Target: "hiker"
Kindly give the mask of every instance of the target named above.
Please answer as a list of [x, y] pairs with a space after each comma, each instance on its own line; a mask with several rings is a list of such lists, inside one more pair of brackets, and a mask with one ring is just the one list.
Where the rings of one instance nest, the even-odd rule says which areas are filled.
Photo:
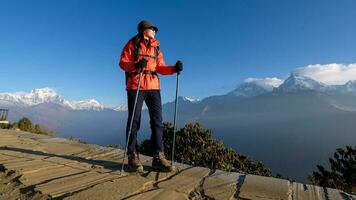
[[[151, 133], [151, 140], [154, 150], [154, 154], [152, 162], [152, 168], [158, 170], [168, 172], [173, 169], [165, 157], [164, 152], [163, 138], [162, 109], [160, 89], [160, 82], [158, 74], [165, 75], [169, 75], [183, 71], [183, 63], [178, 60], [174, 66], [169, 66], [165, 64], [162, 53], [159, 47], [159, 41], [155, 39], [155, 35], [158, 31], [157, 26], [147, 20], [143, 20], [138, 25], [138, 34], [129, 40], [123, 49], [119, 65], [125, 71], [126, 79], [126, 84], [128, 107], [128, 117], [126, 129], [126, 140], [128, 140], [127, 146], [128, 164], [131, 171], [143, 172], [143, 167], [139, 159], [137, 137], [137, 133], [140, 127], [141, 111], [144, 100], [149, 110]], [[142, 74], [141, 77], [139, 92], [137, 98], [136, 96], [140, 74]], [[129, 135], [130, 118], [133, 117], [131, 132]], [[136, 107], [134, 115], [132, 110], [136, 99]]]

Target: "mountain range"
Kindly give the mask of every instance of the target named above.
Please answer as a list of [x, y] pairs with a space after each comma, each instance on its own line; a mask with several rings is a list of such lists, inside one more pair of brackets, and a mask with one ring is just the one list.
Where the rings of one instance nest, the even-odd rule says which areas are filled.
[[34, 106], [45, 103], [51, 103], [60, 105], [67, 109], [76, 110], [92, 110], [99, 111], [104, 109], [104, 106], [94, 99], [75, 101], [69, 101], [58, 95], [53, 89], [49, 88], [42, 88], [40, 89], [35, 89], [27, 93], [22, 92], [10, 93], [0, 93], [0, 100], [3, 105], [9, 105], [7, 106], [15, 105], [21, 107], [27, 107]]
[[[240, 97], [253, 97], [272, 92], [286, 92], [311, 91], [317, 91], [333, 95], [337, 94], [356, 95], [356, 80], [351, 80], [342, 85], [327, 85], [307, 77], [292, 74], [283, 82], [278, 82], [255, 80], [248, 80], [244, 83], [239, 85], [227, 95], [234, 95]], [[124, 104], [113, 107], [106, 107], [98, 102], [97, 100], [93, 99], [74, 101], [67, 100], [63, 97], [57, 94], [53, 89], [47, 87], [45, 88], [35, 89], [27, 93], [23, 92], [7, 93], [0, 93], [0, 97], [1, 105], [6, 106], [6, 105], [11, 106], [28, 107], [38, 105], [44, 103], [48, 103], [57, 104], [71, 110], [82, 110], [101, 111], [105, 109], [111, 109], [117, 111], [126, 111], [128, 106]], [[182, 97], [182, 100], [193, 103], [197, 103], [200, 101], [186, 97]]]
[[[356, 81], [352, 80], [342, 85], [330, 85], [322, 83], [305, 76], [293, 74], [283, 81], [276, 79], [249, 79], [227, 94], [212, 96], [200, 100], [196, 100], [185, 97], [179, 97], [178, 108], [178, 126], [182, 127], [186, 123], [197, 122], [212, 130], [215, 137], [219, 138], [228, 146], [235, 149], [239, 153], [249, 155], [254, 159], [262, 162], [273, 170], [298, 181], [306, 182], [307, 174], [315, 170], [317, 164], [325, 164], [336, 148], [356, 144]], [[95, 100], [70, 101], [65, 99], [49, 88], [33, 89], [30, 93], [0, 93], [0, 107], [6, 107], [10, 109], [10, 120], [14, 121], [25, 115], [36, 123], [43, 124], [55, 130], [61, 137], [76, 137], [91, 143], [104, 144], [117, 144], [124, 145], [124, 135], [127, 117], [127, 105], [121, 105], [111, 108], [106, 107]], [[149, 138], [149, 122], [147, 110], [144, 110], [139, 138]], [[174, 101], [163, 104], [163, 114], [165, 121], [173, 121]]]
[[279, 85], [273, 84], [254, 82], [247, 82], [238, 86], [232, 93], [237, 96], [250, 97], [270, 92], [290, 92], [311, 91], [316, 91], [325, 93], [333, 95], [333, 94], [337, 94], [356, 95], [356, 80], [351, 80], [342, 85], [328, 85], [317, 81], [305, 76], [291, 74], [290, 76]]

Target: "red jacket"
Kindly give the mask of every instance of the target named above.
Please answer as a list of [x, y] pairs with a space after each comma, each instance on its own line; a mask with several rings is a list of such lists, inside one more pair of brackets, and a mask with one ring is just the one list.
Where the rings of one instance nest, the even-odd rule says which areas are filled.
[[[155, 47], [159, 46], [159, 41], [151, 38], [147, 46], [145, 40], [141, 40], [139, 44], [139, 54], [146, 54], [144, 55], [139, 55], [137, 61], [134, 61], [134, 56], [135, 46], [133, 41], [131, 40], [126, 44], [122, 51], [119, 66], [126, 72], [130, 73], [131, 75], [127, 82], [126, 90], [137, 90], [138, 81], [139, 79], [139, 75], [134, 67], [135, 63], [144, 58], [148, 61], [145, 69], [143, 70], [148, 70], [154, 72], [164, 75], [169, 75], [175, 73], [173, 66], [167, 66], [164, 61], [162, 52], [159, 49], [158, 54], [158, 58], [153, 58], [155, 55]], [[160, 90], [160, 81], [158, 75], [148, 74], [143, 73], [141, 80], [140, 90]]]

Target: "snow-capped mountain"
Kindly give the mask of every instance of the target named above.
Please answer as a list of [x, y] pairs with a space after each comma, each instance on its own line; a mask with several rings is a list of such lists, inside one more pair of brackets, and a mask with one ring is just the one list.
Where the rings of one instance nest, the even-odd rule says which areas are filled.
[[329, 87], [326, 84], [319, 82], [307, 77], [293, 74], [292, 74], [275, 90], [279, 91], [288, 92], [305, 91], [310, 90], [323, 91], [327, 91]]
[[195, 103], [199, 102], [199, 99], [195, 99], [187, 97], [180, 96], [179, 98], [182, 98], [180, 99], [186, 102]]
[[32, 92], [26, 94], [26, 93], [22, 96], [20, 96], [21, 100], [23, 100], [24, 103], [28, 105], [36, 105], [42, 103], [52, 103], [61, 104], [65, 103], [65, 102], [64, 98], [56, 94], [56, 93], [53, 89], [46, 87], [47, 88], [35, 89], [31, 91]]
[[65, 104], [65, 102], [64, 98], [63, 98], [56, 94], [56, 93], [53, 89], [49, 88], [42, 88], [40, 89], [35, 89], [33, 90], [29, 93], [18, 92], [14, 93], [0, 93], [0, 98], [1, 100], [11, 102], [19, 105], [28, 106], [36, 105], [42, 103], [48, 103]]
[[253, 97], [257, 96], [274, 91], [275, 92], [288, 92], [311, 91], [316, 91], [325, 93], [330, 94], [339, 94], [356, 95], [356, 80], [351, 80], [343, 85], [328, 85], [324, 83], [320, 82], [308, 77], [294, 74], [291, 74], [287, 79], [283, 81], [279, 79], [275, 78], [270, 78], [260, 79], [252, 78], [246, 79], [244, 83], [239, 85], [232, 91], [227, 94], [239, 97]]
[[94, 99], [75, 101], [70, 101], [65, 99], [61, 96], [56, 93], [53, 89], [46, 87], [45, 88], [35, 89], [27, 93], [20, 92], [12, 93], [0, 93], [0, 100], [2, 104], [9, 105], [13, 105], [20, 106], [24, 107], [37, 105], [43, 103], [49, 103], [58, 104], [63, 106], [69, 109], [78, 110], [93, 110], [97, 111], [105, 109], [103, 105], [102, 105]]
[[265, 78], [261, 79], [255, 78], [247, 78], [243, 84], [236, 86], [238, 87], [229, 93], [235, 95], [233, 96], [246, 97], [252, 97], [260, 95], [269, 92], [273, 91], [273, 89], [278, 87], [284, 81], [277, 78]]
[[350, 95], [356, 95], [356, 80], [351, 80], [342, 85], [332, 85], [328, 87], [327, 93], [332, 94]]
[[283, 82], [284, 81], [275, 77], [269, 78], [271, 77], [267, 77], [265, 78], [249, 78], [244, 81], [246, 83], [253, 83], [263, 88], [268, 91], [272, 91], [275, 88], [279, 87]]
[[127, 111], [128, 110], [128, 106], [126, 104], [123, 104], [119, 105], [117, 107], [113, 108], [113, 110], [118, 111]]
[[256, 96], [269, 92], [267, 89], [259, 85], [258, 85], [254, 82], [247, 82], [249, 83], [244, 83], [240, 85], [234, 90], [230, 93], [236, 96], [247, 97], [251, 97]]
[[69, 106], [74, 110], [92, 110], [99, 111], [104, 109], [104, 106], [99, 103], [99, 102], [94, 99], [91, 99], [87, 100], [75, 101], [69, 102]]
[[[111, 108], [105, 107], [96, 100], [95, 99], [81, 100], [74, 101], [68, 100], [57, 94], [55, 90], [47, 87], [43, 88], [31, 90], [29, 93], [22, 92], [8, 93], [0, 93], [0, 105], [8, 107], [14, 106], [19, 107], [28, 107], [38, 105], [44, 103], [48, 103], [60, 105], [67, 109], [74, 110], [83, 110], [100, 111], [106, 109], [117, 111], [127, 111], [128, 109], [127, 104], [122, 104]], [[179, 100], [184, 102], [191, 103], [198, 103], [199, 100], [186, 97], [179, 97]], [[148, 109], [144, 103], [143, 109]]]
[[308, 91], [316, 91], [325, 93], [330, 94], [339, 94], [356, 95], [356, 80], [351, 80], [346, 83], [343, 85], [328, 85], [324, 83], [319, 82], [311, 78], [303, 76], [292, 74], [291, 74], [279, 87], [275, 89], [275, 91], [282, 92], [287, 92]]
[[356, 80], [351, 80], [349, 81], [345, 84], [340, 87], [340, 90], [344, 91], [342, 92], [347, 92], [356, 93]]

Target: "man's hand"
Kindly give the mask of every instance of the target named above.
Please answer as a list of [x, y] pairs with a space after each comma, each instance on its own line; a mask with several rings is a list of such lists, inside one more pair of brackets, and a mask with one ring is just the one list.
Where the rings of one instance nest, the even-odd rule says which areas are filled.
[[176, 73], [177, 72], [178, 73], [182, 71], [183, 69], [183, 63], [179, 60], [178, 60], [175, 65], [174, 68]]

